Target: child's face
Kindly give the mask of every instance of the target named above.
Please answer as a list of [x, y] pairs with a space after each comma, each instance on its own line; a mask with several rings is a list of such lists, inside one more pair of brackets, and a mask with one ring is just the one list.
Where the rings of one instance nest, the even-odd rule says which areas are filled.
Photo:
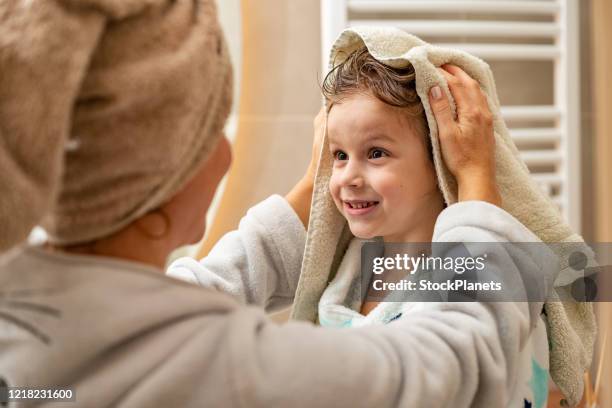
[[352, 234], [365, 239], [381, 235], [388, 242], [403, 242], [407, 234], [418, 225], [420, 214], [429, 213], [428, 208], [441, 197], [437, 187], [435, 170], [428, 151], [425, 132], [417, 118], [409, 116], [406, 111], [386, 104], [368, 93], [352, 94], [333, 106], [328, 117], [328, 134], [331, 154], [335, 157], [329, 186], [332, 197], [338, 209], [348, 221]]

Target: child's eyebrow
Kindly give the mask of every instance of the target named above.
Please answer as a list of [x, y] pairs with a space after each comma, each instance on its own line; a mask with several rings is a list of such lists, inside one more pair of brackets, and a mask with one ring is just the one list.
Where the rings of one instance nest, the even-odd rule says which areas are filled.
[[368, 137], [367, 141], [382, 141], [395, 142], [395, 140], [391, 137], [386, 134], [377, 133]]

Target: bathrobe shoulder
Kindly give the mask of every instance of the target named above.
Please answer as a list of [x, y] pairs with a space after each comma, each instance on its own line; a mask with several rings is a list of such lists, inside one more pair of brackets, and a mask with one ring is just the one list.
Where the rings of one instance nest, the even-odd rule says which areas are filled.
[[[74, 388], [79, 406], [286, 407], [404, 407], [487, 407], [504, 405], [515, 377], [514, 362], [520, 345], [529, 335], [533, 319], [526, 303], [436, 303], [383, 326], [360, 329], [327, 329], [300, 322], [276, 325], [257, 307], [250, 306], [217, 289], [204, 288], [168, 277], [140, 265], [94, 257], [54, 254], [35, 248], [20, 248], [0, 258], [0, 286], [3, 295], [0, 310], [0, 377], [10, 386], [58, 386]], [[529, 232], [504, 211], [484, 203], [462, 203], [445, 209], [435, 230], [438, 237], [450, 236], [459, 228], [474, 228], [474, 237], [486, 242], [512, 228], [513, 237], [529, 240]], [[547, 261], [537, 254], [531, 254], [526, 266], [522, 255], [513, 266], [502, 271], [510, 276], [534, 279], [535, 265]], [[259, 240], [270, 251], [282, 251], [270, 237], [248, 237], [242, 228], [232, 237], [246, 246]], [[460, 211], [474, 205], [475, 217]], [[243, 268], [253, 262], [248, 257], [239, 263]], [[230, 258], [226, 267], [231, 270], [236, 266]], [[488, 227], [482, 229], [483, 221], [489, 221]]]

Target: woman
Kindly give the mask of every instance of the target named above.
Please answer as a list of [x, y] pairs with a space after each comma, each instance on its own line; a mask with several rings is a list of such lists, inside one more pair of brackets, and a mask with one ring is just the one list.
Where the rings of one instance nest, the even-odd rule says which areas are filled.
[[[275, 195], [249, 211], [238, 231], [228, 234], [212, 251], [208, 266], [242, 278], [254, 273], [267, 276], [269, 284], [263, 291], [247, 291], [242, 302], [221, 291], [200, 288], [163, 276], [162, 266], [171, 249], [200, 239], [209, 202], [230, 161], [229, 145], [221, 133], [230, 103], [230, 69], [212, 1], [174, 2], [143, 0], [44, 1], [28, 3], [4, 2], [0, 7], [0, 114], [2, 141], [0, 146], [2, 250], [6, 251], [0, 262], [0, 376], [8, 387], [73, 387], [78, 406], [432, 406], [493, 406], [502, 401], [505, 384], [516, 374], [506, 369], [507, 355], [500, 342], [501, 323], [494, 312], [482, 304], [439, 304], [381, 327], [367, 330], [329, 330], [302, 323], [273, 324], [256, 305], [272, 307], [291, 302], [293, 278], [299, 269], [313, 175], [311, 169], [285, 200]], [[438, 87], [432, 89], [432, 104], [454, 169], [460, 177], [464, 203], [498, 197], [490, 170], [491, 122], [485, 106], [467, 119], [454, 120]], [[30, 247], [23, 243], [30, 228], [42, 222], [50, 236], [47, 247]], [[527, 311], [517, 307], [513, 316], [519, 323], [502, 329], [519, 339], [531, 320]], [[439, 218], [452, 231], [460, 216], [452, 205]], [[457, 77], [459, 97], [478, 92], [465, 77]], [[470, 324], [457, 329], [452, 322], [457, 313], [469, 317]], [[431, 321], [447, 322], [443, 333], [430, 328]], [[461, 147], [466, 141], [480, 148], [464, 152]], [[499, 209], [506, 222], [518, 222]], [[503, 273], [522, 275], [518, 267]]]

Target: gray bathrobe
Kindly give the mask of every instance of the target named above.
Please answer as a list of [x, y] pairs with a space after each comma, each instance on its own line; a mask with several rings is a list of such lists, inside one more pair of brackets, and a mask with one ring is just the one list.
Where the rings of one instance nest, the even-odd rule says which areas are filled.
[[[385, 326], [362, 329], [327, 329], [301, 322], [279, 325], [272, 322], [261, 309], [289, 305], [296, 287], [306, 232], [290, 206], [280, 196], [273, 196], [250, 210], [237, 230], [224, 236], [206, 260], [190, 264], [183, 260], [176, 265], [176, 274], [212, 287], [204, 288], [162, 275], [161, 271], [130, 262], [95, 257], [52, 253], [33, 247], [18, 248], [0, 258], [0, 377], [12, 387], [70, 387], [76, 392], [76, 401], [52, 406], [81, 407], [117, 406], [122, 407], [419, 407], [503, 407], [516, 376], [515, 357], [539, 315], [542, 303], [431, 303], [417, 313], [408, 314]], [[505, 211], [480, 201], [454, 204], [442, 212], [435, 227], [434, 241], [452, 241], [454, 236], [470, 231], [476, 241], [532, 241], [532, 233]], [[513, 278], [534, 279], [551, 259], [544, 253], [532, 253], [502, 271]], [[500, 252], [499, 259], [510, 256]], [[12, 406], [29, 406], [24, 402]]]

